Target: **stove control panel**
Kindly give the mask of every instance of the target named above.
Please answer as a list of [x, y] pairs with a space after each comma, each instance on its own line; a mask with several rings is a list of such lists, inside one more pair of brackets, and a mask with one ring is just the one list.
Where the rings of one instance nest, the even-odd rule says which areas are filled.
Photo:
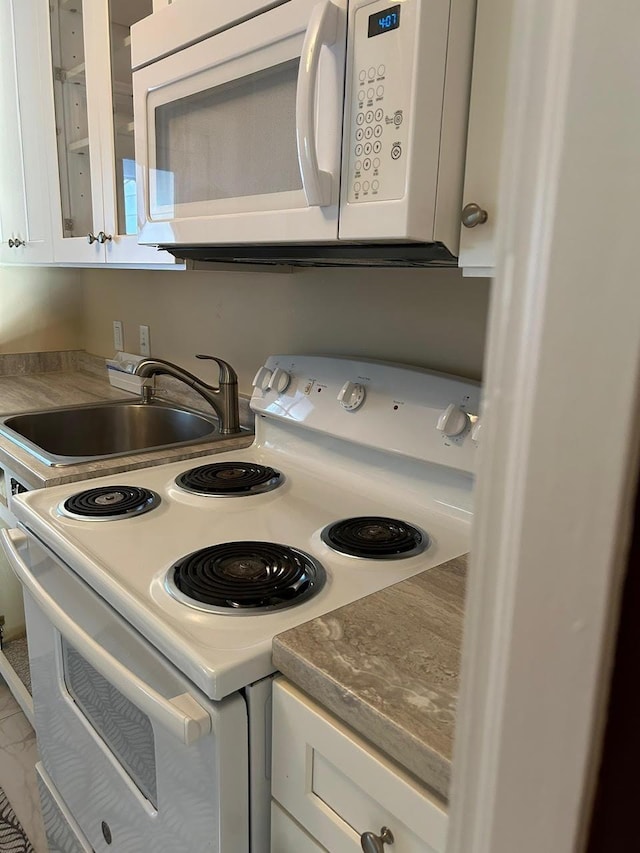
[[[481, 389], [476, 382], [411, 366], [337, 357], [284, 355], [270, 357], [261, 369], [269, 373], [269, 379], [257, 384], [250, 404], [253, 412], [266, 418], [287, 421], [349, 441], [425, 461], [432, 462], [469, 472], [474, 471], [477, 442], [471, 434], [478, 419]], [[261, 418], [257, 419], [256, 432], [259, 440]]]

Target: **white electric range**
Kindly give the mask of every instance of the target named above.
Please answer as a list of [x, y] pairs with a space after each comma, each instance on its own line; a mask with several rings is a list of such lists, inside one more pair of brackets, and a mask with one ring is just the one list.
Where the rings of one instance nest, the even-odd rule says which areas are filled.
[[3, 535], [7, 555], [24, 586], [45, 819], [51, 843], [72, 838], [80, 850], [161, 851], [264, 853], [269, 849], [269, 732], [272, 636], [468, 551], [480, 389], [476, 383], [405, 366], [345, 358], [305, 356], [272, 356], [257, 374], [251, 405], [256, 415], [256, 439], [250, 448], [146, 469], [21, 495], [12, 502], [21, 530]]

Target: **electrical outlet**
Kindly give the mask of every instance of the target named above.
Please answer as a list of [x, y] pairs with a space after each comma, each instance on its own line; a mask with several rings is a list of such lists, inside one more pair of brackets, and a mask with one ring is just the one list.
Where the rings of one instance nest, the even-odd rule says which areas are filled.
[[113, 321], [113, 338], [114, 348], [116, 352], [120, 352], [124, 351], [124, 342], [123, 325], [122, 321], [117, 321]]
[[150, 346], [150, 327], [147, 325], [139, 325], [139, 354], [147, 357], [151, 355]]

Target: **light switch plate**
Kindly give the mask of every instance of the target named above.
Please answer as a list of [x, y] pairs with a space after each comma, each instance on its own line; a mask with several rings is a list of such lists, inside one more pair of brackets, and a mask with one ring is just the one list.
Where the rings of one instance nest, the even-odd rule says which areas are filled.
[[147, 325], [139, 325], [139, 349], [140, 355], [147, 357], [150, 356], [150, 327]]
[[119, 352], [124, 351], [124, 342], [123, 325], [122, 321], [113, 320], [113, 335], [114, 351]]

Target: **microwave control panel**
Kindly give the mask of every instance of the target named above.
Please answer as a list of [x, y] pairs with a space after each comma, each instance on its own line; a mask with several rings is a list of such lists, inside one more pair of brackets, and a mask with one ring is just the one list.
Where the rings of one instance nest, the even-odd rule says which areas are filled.
[[347, 198], [350, 203], [397, 199], [404, 197], [406, 184], [409, 113], [415, 39], [415, 3], [406, 1], [395, 4], [384, 0], [359, 7], [355, 14], [351, 91], [351, 118]]

